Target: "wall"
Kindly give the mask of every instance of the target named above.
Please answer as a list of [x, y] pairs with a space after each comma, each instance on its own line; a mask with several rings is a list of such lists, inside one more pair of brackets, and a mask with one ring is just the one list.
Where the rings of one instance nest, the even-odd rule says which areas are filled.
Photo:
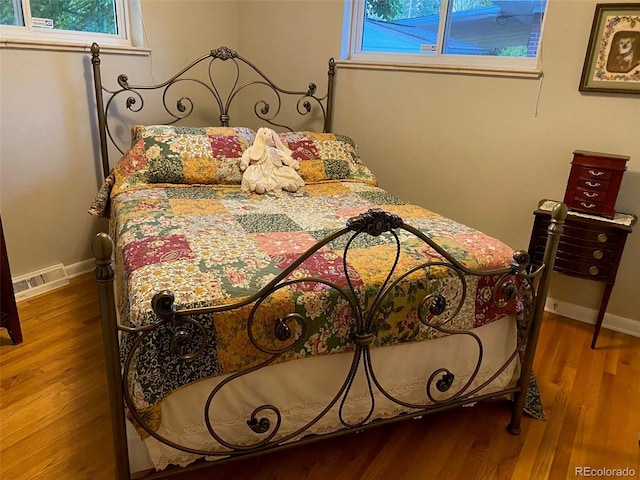
[[[0, 53], [0, 204], [7, 247], [13, 276], [18, 276], [59, 263], [69, 266], [91, 258], [91, 239], [95, 232], [107, 230], [107, 222], [94, 219], [86, 212], [96, 193], [102, 173], [98, 153], [90, 58], [88, 52], [46, 51], [1, 48]], [[117, 54], [102, 54], [101, 59], [104, 82], [115, 88], [116, 75], [126, 71], [132, 84], [163, 80], [187, 62], [215, 47], [235, 42], [236, 4], [231, 1], [208, 2], [158, 1], [146, 0], [141, 4], [148, 45], [153, 49], [152, 57]]]
[[[335, 130], [353, 136], [359, 143], [362, 156], [389, 191], [498, 237], [517, 248], [527, 248], [533, 211], [539, 199], [563, 197], [573, 149], [583, 149], [631, 155], [616, 207], [620, 210], [640, 214], [640, 144], [637, 140], [638, 96], [582, 94], [577, 89], [596, 1], [550, 0], [542, 44], [543, 81], [497, 77], [338, 69]], [[0, 50], [1, 79], [1, 142], [2, 174], [0, 196], [5, 233], [14, 276], [60, 262], [68, 265], [90, 258], [89, 240], [93, 232], [106, 226], [84, 213], [97, 188], [97, 156], [94, 144], [95, 125], [86, 121], [92, 106], [88, 90], [90, 79], [85, 54], [4, 50]], [[287, 85], [305, 85], [311, 81], [323, 82], [327, 58], [340, 56], [343, 7], [342, 0], [184, 1], [146, 1], [141, 4], [149, 41], [154, 51], [152, 58], [104, 57], [103, 68], [115, 75], [130, 65], [144, 76], [153, 70], [156, 80], [199, 52], [224, 43], [280, 73]], [[630, 235], [608, 311], [614, 315], [640, 321], [640, 296], [636, 295], [640, 277], [640, 232]], [[603, 288], [601, 284], [555, 275], [550, 293], [555, 299], [596, 309]], [[489, 185], [501, 180], [503, 187], [495, 191]]]
[[[624, 95], [581, 94], [578, 87], [596, 1], [549, 0], [542, 45], [543, 80], [444, 74], [338, 69], [335, 121], [335, 130], [352, 136], [359, 143], [361, 155], [387, 190], [504, 240], [515, 248], [527, 248], [534, 209], [541, 198], [563, 199], [573, 151], [579, 149], [631, 155], [616, 207], [621, 211], [640, 214], [640, 143], [636, 141], [640, 96]], [[238, 17], [247, 20], [239, 25], [240, 45], [254, 57], [273, 57], [276, 65], [296, 81], [305, 82], [304, 75], [324, 75], [324, 59], [340, 55], [343, 1], [238, 1]], [[640, 277], [640, 231], [630, 235], [607, 312], [624, 318], [640, 321], [640, 296], [636, 295]], [[594, 282], [554, 275], [550, 295], [557, 300], [597, 309], [603, 286]], [[279, 25], [264, 32], [253, 28], [258, 25]], [[500, 190], [490, 187], [496, 182], [503, 182]]]

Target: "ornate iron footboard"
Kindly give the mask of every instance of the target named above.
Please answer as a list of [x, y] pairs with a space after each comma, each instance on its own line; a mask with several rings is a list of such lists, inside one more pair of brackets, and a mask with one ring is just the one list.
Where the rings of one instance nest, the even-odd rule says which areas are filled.
[[[107, 359], [107, 367], [118, 478], [129, 478], [129, 470], [125, 429], [125, 407], [140, 426], [156, 439], [177, 449], [198, 455], [236, 458], [283, 448], [291, 441], [305, 442], [304, 434], [335, 406], [339, 404], [340, 419], [345, 431], [358, 430], [380, 422], [373, 422], [375, 409], [374, 390], [407, 410], [404, 414], [380, 423], [431, 413], [481, 400], [514, 394], [515, 399], [509, 431], [515, 434], [519, 432], [549, 281], [566, 211], [564, 204], [557, 204], [550, 224], [543, 266], [533, 270], [526, 251], [515, 251], [510, 268], [488, 271], [475, 271], [462, 265], [430, 238], [402, 221], [399, 217], [380, 210], [372, 210], [349, 220], [346, 227], [318, 242], [256, 294], [240, 302], [201, 308], [177, 308], [171, 291], [157, 292], [151, 305], [159, 320], [154, 324], [138, 328], [117, 325], [113, 289], [114, 274], [111, 264], [113, 245], [107, 234], [100, 234], [94, 239], [95, 274], [99, 287], [104, 343]], [[254, 317], [261, 304], [277, 291], [295, 284], [321, 284], [325, 288], [335, 289], [349, 304], [354, 325], [352, 338], [344, 339], [354, 345], [350, 369], [332, 399], [322, 411], [303, 426], [285, 435], [279, 435], [282, 417], [278, 405], [258, 404], [246, 422], [248, 429], [259, 435], [259, 440], [250, 445], [235, 444], [220, 435], [212, 425], [212, 401], [225, 387], [238, 378], [273, 364], [298, 345], [308, 320], [296, 313], [269, 319], [274, 337], [285, 345], [277, 348], [261, 345], [252, 334]], [[213, 315], [251, 305], [246, 332], [254, 347], [267, 355], [267, 359], [259, 364], [229, 376], [212, 389], [205, 403], [203, 418], [212, 439], [224, 447], [223, 451], [199, 449], [177, 444], [160, 436], [138, 411], [126, 381], [134, 359], [145, 338], [160, 327], [170, 325], [174, 333], [171, 342], [173, 355], [187, 361], [198, 356], [208, 340], [206, 331], [197, 319], [204, 315]], [[424, 325], [447, 335], [467, 335], [478, 345], [478, 359], [471, 378], [455, 391], [449, 392], [457, 374], [444, 366], [433, 371], [426, 381], [424, 401], [419, 403], [406, 402], [390, 393], [378, 378], [371, 360], [370, 350], [376, 334], [382, 302], [403, 279], [421, 274], [427, 281], [433, 269], [444, 269], [460, 282], [464, 293], [460, 298], [450, 298], [442, 291], [425, 291], [417, 309], [418, 318]], [[482, 362], [483, 344], [475, 332], [446, 328], [462, 306], [466, 292], [465, 275], [501, 277], [492, 290], [492, 301], [500, 307], [519, 298], [525, 305], [519, 320], [520, 335], [515, 349], [504, 364], [487, 380], [471, 387]], [[388, 235], [398, 248], [396, 258], [386, 278], [367, 308], [351, 280], [347, 266], [350, 246], [359, 235], [383, 236]], [[293, 278], [292, 272], [322, 247], [339, 238], [347, 239], [343, 257], [347, 288], [342, 288], [330, 281], [319, 278]], [[397, 232], [403, 230], [409, 233], [442, 256], [442, 261], [423, 263], [406, 272], [397, 272], [401, 244]], [[345, 419], [341, 413], [349, 398], [349, 391], [359, 370], [363, 371], [368, 384], [371, 407], [367, 415], [355, 422]], [[517, 386], [486, 394], [482, 392], [522, 351], [521, 374]], [[122, 331], [136, 336], [133, 347], [121, 366], [118, 336]]]

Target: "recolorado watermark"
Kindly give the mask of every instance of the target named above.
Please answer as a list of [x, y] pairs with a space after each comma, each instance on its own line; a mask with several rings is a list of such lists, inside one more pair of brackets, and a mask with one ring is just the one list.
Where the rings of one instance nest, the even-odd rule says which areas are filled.
[[587, 466], [576, 466], [574, 471], [575, 477], [589, 477], [612, 478], [616, 477], [623, 478], [627, 477], [636, 478], [636, 470], [630, 467], [622, 468], [614, 468], [600, 467], [596, 468]]

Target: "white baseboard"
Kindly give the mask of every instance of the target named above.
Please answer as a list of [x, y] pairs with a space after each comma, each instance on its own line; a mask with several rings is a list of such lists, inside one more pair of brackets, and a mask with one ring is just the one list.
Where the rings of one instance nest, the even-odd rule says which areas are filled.
[[65, 267], [68, 275], [70, 279], [75, 278], [81, 275], [91, 272], [95, 267], [95, 261], [93, 258], [78, 262], [73, 264]]
[[[545, 304], [545, 310], [575, 320], [594, 325], [597, 319], [598, 311], [590, 308], [558, 300], [548, 297]], [[605, 313], [603, 320], [602, 327], [615, 331], [633, 336], [640, 337], [640, 321], [611, 314]]]
[[58, 264], [23, 275], [11, 278], [15, 294], [15, 298], [17, 302], [31, 298], [69, 284], [69, 280], [93, 270], [95, 264], [93, 258], [67, 266], [62, 264]]

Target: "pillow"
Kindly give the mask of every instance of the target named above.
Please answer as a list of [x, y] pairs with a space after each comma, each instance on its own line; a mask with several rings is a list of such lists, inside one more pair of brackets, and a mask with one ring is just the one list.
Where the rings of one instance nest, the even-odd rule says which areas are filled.
[[292, 151], [292, 157], [300, 163], [299, 173], [306, 183], [310, 183], [329, 180], [356, 180], [376, 185], [377, 181], [372, 173], [361, 161], [358, 152], [356, 143], [349, 137], [333, 133], [297, 132], [279, 133], [280, 140]]
[[148, 163], [147, 170], [148, 183], [201, 184], [240, 184], [242, 176], [239, 166], [239, 160], [245, 149], [252, 145], [256, 133], [247, 127], [186, 127], [157, 125], [158, 126], [137, 126], [132, 129], [133, 145], [142, 141]]

